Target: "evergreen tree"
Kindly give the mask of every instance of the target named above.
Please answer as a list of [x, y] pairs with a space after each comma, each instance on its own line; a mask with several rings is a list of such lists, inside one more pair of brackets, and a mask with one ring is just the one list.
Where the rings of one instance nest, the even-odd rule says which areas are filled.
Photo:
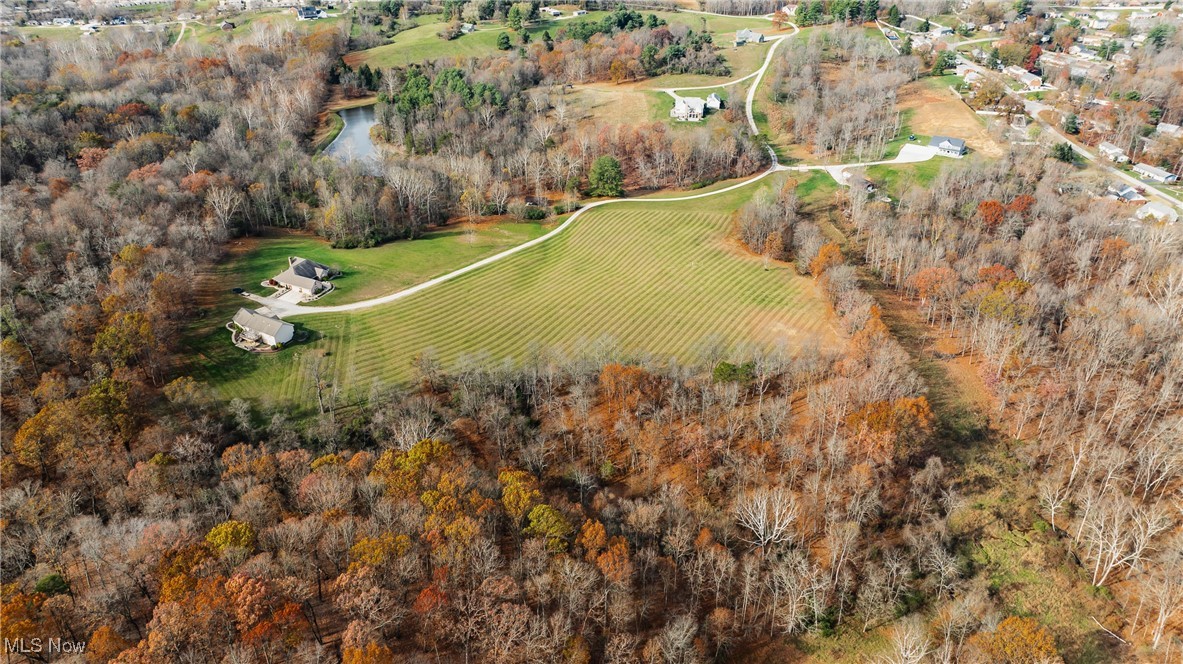
[[863, 7], [863, 21], [876, 21], [879, 8], [879, 0], [867, 0]]
[[510, 38], [508, 34], [504, 32], [500, 32], [497, 38], [497, 48], [500, 50], [508, 50], [512, 47]]
[[911, 36], [907, 36], [901, 46], [900, 50], [900, 54], [906, 56], [912, 54], [913, 50], [913, 44]]
[[897, 6], [893, 4], [889, 9], [887, 22], [891, 25], [898, 28], [902, 23], [902, 16]]
[[1077, 115], [1073, 113], [1069, 113], [1064, 119], [1062, 123], [1062, 127], [1065, 132], [1072, 135], [1079, 134], [1080, 130], [1079, 123], [1079, 119]]
[[589, 194], [593, 196], [619, 196], [623, 194], [623, 176], [619, 161], [610, 155], [600, 156], [594, 163], [589, 174]]
[[1060, 161], [1067, 163], [1073, 163], [1075, 160], [1075, 152], [1071, 144], [1067, 142], [1064, 142], [1053, 145], [1051, 153], [1052, 157]]

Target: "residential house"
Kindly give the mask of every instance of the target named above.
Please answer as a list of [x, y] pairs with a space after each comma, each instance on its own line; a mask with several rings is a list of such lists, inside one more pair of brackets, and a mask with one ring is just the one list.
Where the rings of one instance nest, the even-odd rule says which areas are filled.
[[937, 149], [937, 153], [945, 156], [954, 157], [963, 157], [966, 153], [966, 145], [963, 139], [940, 136], [933, 136], [929, 143], [929, 147], [933, 147]]
[[957, 75], [962, 77], [967, 84], [972, 85], [984, 79], [983, 75], [968, 65], [963, 64], [956, 67], [955, 72]]
[[1141, 203], [1147, 200], [1140, 192], [1133, 187], [1125, 184], [1109, 185], [1106, 195], [1107, 198], [1111, 198], [1122, 203]]
[[1144, 163], [1139, 163], [1133, 166], [1133, 171], [1144, 177], [1164, 184], [1174, 182], [1178, 180], [1178, 176], [1163, 169]]
[[75, 21], [71, 18], [65, 17], [53, 18], [53, 25], [58, 26], [67, 26], [72, 25]]
[[298, 257], [289, 257], [289, 268], [275, 277], [274, 281], [307, 297], [313, 296], [329, 287], [326, 283], [334, 274], [332, 268], [310, 260]]
[[1107, 159], [1116, 163], [1125, 163], [1129, 161], [1128, 157], [1122, 149], [1116, 145], [1108, 142], [1101, 142], [1098, 147], [1099, 153]]
[[475, 31], [478, 27], [474, 24], [469, 23], [465, 23], [461, 25], [460, 32], [463, 34], [469, 34]]
[[673, 108], [670, 112], [670, 117], [683, 121], [691, 121], [696, 122], [702, 120], [705, 115], [706, 102], [703, 98], [689, 97], [678, 97]]
[[721, 98], [715, 93], [710, 93], [705, 101], [706, 108], [713, 110], [718, 110], [722, 108], [723, 102]]
[[1163, 203], [1155, 202], [1148, 202], [1135, 212], [1135, 217], [1140, 220], [1154, 220], [1162, 223], [1173, 224], [1177, 222], [1179, 218], [1178, 212], [1171, 207]]
[[245, 308], [240, 308], [233, 318], [233, 323], [238, 329], [235, 339], [236, 343], [239, 337], [255, 343], [260, 343], [273, 347], [290, 342], [294, 336], [294, 326], [276, 317], [249, 310]]
[[1003, 69], [1004, 73], [1015, 79], [1024, 85], [1029, 89], [1033, 90], [1038, 89], [1042, 86], [1042, 78], [1029, 72], [1021, 67], [1011, 65]]
[[1180, 125], [1161, 122], [1156, 127], [1155, 134], [1162, 135], [1173, 138], [1183, 138], [1183, 129]]
[[327, 13], [315, 7], [305, 6], [294, 8], [298, 20], [314, 20], [328, 17]]
[[749, 29], [745, 28], [737, 31], [735, 39], [735, 46], [741, 46], [750, 42], [759, 44], [765, 42], [765, 36], [761, 33]]

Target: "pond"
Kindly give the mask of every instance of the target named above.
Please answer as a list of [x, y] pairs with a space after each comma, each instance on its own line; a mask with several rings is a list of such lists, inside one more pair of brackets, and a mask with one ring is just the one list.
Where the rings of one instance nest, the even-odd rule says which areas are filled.
[[378, 152], [370, 137], [370, 130], [376, 123], [375, 105], [370, 105], [336, 111], [344, 122], [344, 128], [324, 152], [328, 155], [343, 162], [356, 161], [365, 161], [377, 166]]

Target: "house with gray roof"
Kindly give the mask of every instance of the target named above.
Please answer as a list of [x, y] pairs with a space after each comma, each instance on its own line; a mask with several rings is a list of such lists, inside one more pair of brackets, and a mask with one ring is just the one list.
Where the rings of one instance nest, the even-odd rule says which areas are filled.
[[333, 269], [327, 266], [308, 259], [297, 257], [289, 257], [289, 268], [272, 279], [276, 282], [290, 289], [295, 290], [309, 298], [329, 287], [326, 283], [335, 273]]
[[1179, 214], [1172, 208], [1164, 203], [1156, 202], [1148, 202], [1135, 212], [1135, 217], [1140, 220], [1153, 220], [1162, 223], [1173, 224], [1177, 222], [1179, 218]]
[[735, 46], [741, 46], [750, 42], [760, 44], [765, 42], [765, 37], [763, 34], [747, 28], [744, 28], [737, 31], [735, 39]]
[[275, 317], [241, 307], [233, 317], [233, 326], [237, 329], [234, 334], [234, 340], [237, 345], [244, 340], [258, 344], [274, 347], [290, 342], [294, 336], [294, 326]]
[[933, 136], [929, 143], [929, 147], [933, 147], [937, 149], [937, 153], [945, 156], [954, 157], [963, 157], [966, 153], [966, 145], [963, 139], [941, 136]]
[[1178, 176], [1163, 169], [1144, 163], [1138, 163], [1131, 168], [1134, 172], [1144, 177], [1164, 184], [1174, 182], [1178, 180]]
[[706, 100], [694, 97], [678, 97], [673, 108], [670, 110], [670, 117], [683, 121], [691, 121], [696, 122], [702, 120], [705, 115]]

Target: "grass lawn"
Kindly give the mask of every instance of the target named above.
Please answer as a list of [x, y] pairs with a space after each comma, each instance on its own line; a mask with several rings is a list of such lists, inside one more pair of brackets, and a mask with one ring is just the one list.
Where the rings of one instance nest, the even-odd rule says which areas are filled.
[[566, 352], [585, 352], [610, 341], [626, 352], [693, 361], [703, 341], [716, 338], [730, 345], [784, 343], [797, 350], [813, 343], [838, 343], [829, 309], [809, 278], [801, 277], [788, 265], [774, 264], [765, 269], [763, 261], [744, 252], [729, 238], [734, 211], [761, 187], [778, 187], [783, 175], [712, 198], [664, 204], [622, 203], [591, 211], [564, 234], [492, 265], [394, 303], [352, 313], [299, 316], [290, 320], [319, 338], [270, 356], [250, 356], [236, 350], [220, 332], [193, 368], [193, 376], [214, 386], [222, 398], [245, 397], [309, 404], [309, 367], [322, 352], [348, 403], [364, 397], [375, 383], [396, 384], [411, 378], [413, 358], [430, 348], [448, 369], [467, 356], [487, 364], [537, 357], [540, 349], [551, 347]]
[[867, 178], [877, 183], [893, 197], [898, 197], [904, 187], [910, 184], [927, 185], [934, 179], [948, 160], [939, 156], [928, 161], [909, 164], [896, 164], [871, 166], [866, 168], [866, 174]]
[[[418, 27], [401, 32], [394, 36], [391, 43], [363, 51], [356, 51], [345, 56], [346, 63], [355, 68], [367, 63], [371, 67], [393, 67], [425, 62], [445, 57], [463, 58], [488, 56], [498, 52], [496, 44], [498, 35], [502, 32], [509, 34], [513, 43], [517, 45], [517, 34], [503, 25], [483, 21], [477, 31], [447, 42], [437, 35], [445, 26], [441, 15], [428, 15], [417, 18]], [[533, 41], [539, 39], [544, 32], [550, 30], [553, 37], [563, 22], [543, 21], [527, 29]]]
[[[496, 44], [498, 33], [507, 32], [517, 46], [517, 35], [502, 24], [493, 22], [482, 22], [477, 31], [447, 42], [436, 35], [443, 27], [442, 15], [434, 14], [417, 17], [418, 27], [398, 33], [389, 44], [362, 51], [358, 51], [345, 55], [345, 61], [354, 68], [364, 63], [374, 67], [391, 67], [419, 63], [444, 57], [485, 57], [497, 52]], [[707, 30], [716, 33], [716, 43], [729, 45], [730, 41], [724, 35], [745, 27], [771, 30], [771, 23], [760, 18], [744, 17], [721, 17], [669, 12], [642, 12], [656, 14], [673, 25], [682, 24], [701, 31], [705, 17]], [[532, 40], [537, 40], [547, 30], [555, 38], [563, 27], [578, 21], [598, 20], [609, 12], [594, 11], [579, 19], [541, 20], [527, 28]], [[744, 65], [745, 60], [731, 65], [733, 69]], [[681, 85], [693, 84], [682, 81]]]

